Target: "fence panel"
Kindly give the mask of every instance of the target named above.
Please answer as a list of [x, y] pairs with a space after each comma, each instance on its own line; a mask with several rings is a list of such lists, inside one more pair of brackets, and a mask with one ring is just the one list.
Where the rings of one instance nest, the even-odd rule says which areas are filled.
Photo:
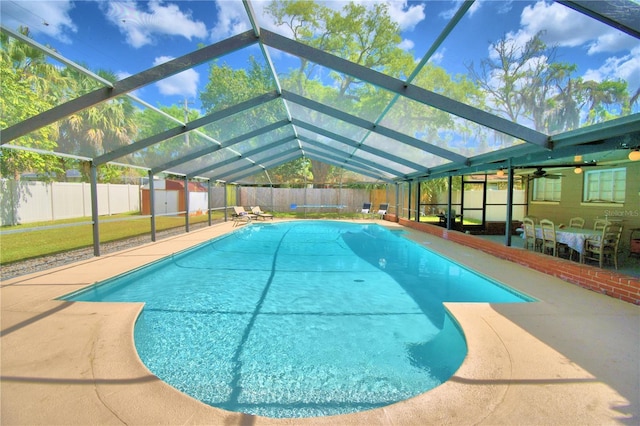
[[[0, 181], [0, 224], [4, 226], [62, 219], [86, 217], [91, 217], [91, 191], [90, 184], [86, 183], [16, 181], [4, 179]], [[139, 186], [135, 185], [97, 184], [99, 215], [107, 215], [140, 211], [140, 206]]]
[[109, 210], [110, 214], [123, 213], [125, 212], [140, 211], [139, 198], [139, 189], [137, 186], [127, 185], [105, 184], [108, 186], [109, 202]]
[[207, 211], [208, 205], [208, 200], [206, 192], [189, 192], [189, 213], [197, 213], [201, 214]]
[[[0, 180], [0, 219], [2, 225], [10, 225], [40, 221], [91, 216], [91, 189], [89, 183], [72, 183], [18, 182], [11, 180]], [[238, 204], [246, 207], [259, 206], [266, 211], [286, 212], [291, 210], [291, 205], [345, 205], [344, 211], [355, 212], [360, 211], [363, 203], [370, 201], [372, 196], [368, 189], [336, 188], [283, 188], [261, 187], [237, 187]], [[97, 184], [99, 215], [109, 215], [132, 212], [139, 212], [141, 208], [141, 198], [140, 187], [136, 185]], [[190, 211], [206, 210], [208, 206], [206, 193], [190, 192]], [[225, 187], [215, 186], [211, 188], [212, 208], [222, 208], [225, 204]], [[162, 199], [162, 208], [156, 207], [156, 214], [167, 214], [178, 210], [178, 201], [174, 200], [169, 207], [166, 200]], [[324, 212], [327, 210], [308, 208], [308, 212]], [[156, 188], [156, 201], [161, 201], [160, 190]]]
[[212, 199], [211, 204], [212, 208], [217, 208], [226, 206], [225, 205], [225, 188], [223, 187], [212, 187], [211, 190], [211, 195]]
[[51, 220], [68, 219], [82, 217], [91, 215], [89, 206], [89, 210], [85, 210], [85, 206], [83, 194], [83, 188], [84, 184], [57, 182], [51, 185], [51, 202], [53, 211]]
[[[360, 211], [363, 203], [369, 200], [369, 191], [365, 189], [339, 188], [299, 188], [239, 187], [240, 199], [238, 203], [246, 207], [259, 206], [266, 211], [290, 211], [292, 203], [299, 206], [308, 205], [336, 205], [343, 205], [345, 211]], [[308, 212], [323, 212], [327, 209], [310, 207], [305, 210]]]
[[1, 194], [0, 202], [2, 203], [2, 225], [13, 225], [25, 223], [50, 220], [53, 216], [52, 205], [52, 193], [50, 184], [42, 182], [23, 182], [11, 180], [3, 180], [3, 185], [7, 186], [7, 191]]

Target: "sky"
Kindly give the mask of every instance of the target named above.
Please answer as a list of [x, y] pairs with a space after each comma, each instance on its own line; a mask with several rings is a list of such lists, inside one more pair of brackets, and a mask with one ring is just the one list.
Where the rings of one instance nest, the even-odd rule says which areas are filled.
[[[251, 28], [242, 2], [238, 0], [146, 1], [73, 1], [65, 0], [43, 1], [0, 0], [0, 18], [3, 26], [15, 30], [19, 25], [28, 26], [34, 39], [40, 43], [53, 47], [64, 56], [92, 70], [106, 69], [123, 78]], [[640, 89], [640, 41], [556, 3], [545, 1], [508, 1], [480, 0], [475, 2], [457, 27], [431, 57], [431, 61], [443, 67], [451, 74], [467, 73], [467, 66], [490, 56], [490, 44], [505, 36], [521, 44], [540, 31], [547, 45], [557, 47], [557, 60], [577, 64], [577, 75], [592, 80], [622, 79], [628, 82], [631, 95]], [[392, 17], [402, 29], [401, 48], [411, 52], [418, 62], [443, 29], [460, 5], [460, 1], [404, 1], [386, 0]], [[138, 90], [135, 94], [152, 105], [182, 104], [186, 99], [192, 108], [199, 108], [198, 94], [206, 83], [209, 65], [203, 65]], [[277, 28], [263, 11], [268, 2], [254, 1], [252, 5], [261, 27], [287, 35], [283, 28]], [[248, 54], [260, 56], [259, 48], [254, 47], [222, 59], [233, 66], [246, 66]], [[288, 67], [286, 55], [271, 51], [276, 66]], [[345, 2], [336, 0], [324, 4], [339, 10]], [[370, 8], [374, 1], [359, 1]]]

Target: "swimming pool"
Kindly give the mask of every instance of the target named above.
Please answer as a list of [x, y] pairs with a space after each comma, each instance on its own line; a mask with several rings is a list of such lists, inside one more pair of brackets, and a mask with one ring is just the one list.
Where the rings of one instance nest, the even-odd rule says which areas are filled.
[[65, 298], [76, 301], [127, 301], [146, 302], [135, 328], [135, 343], [141, 359], [154, 374], [178, 389], [210, 405], [230, 410], [272, 417], [307, 417], [349, 413], [383, 406], [414, 396], [445, 382], [458, 368], [466, 355], [464, 336], [443, 308], [442, 301], [525, 302], [531, 299], [482, 277], [379, 225], [321, 221], [253, 224], [151, 265], [93, 286]]

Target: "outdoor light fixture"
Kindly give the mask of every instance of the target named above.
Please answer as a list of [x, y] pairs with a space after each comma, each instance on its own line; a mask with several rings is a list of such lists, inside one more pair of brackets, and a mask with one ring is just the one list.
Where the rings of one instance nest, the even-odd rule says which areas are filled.
[[640, 159], [640, 148], [636, 148], [636, 149], [631, 151], [628, 156], [629, 160], [634, 161], [639, 161]]
[[502, 177], [506, 174], [505, 173], [503, 169], [499, 169], [496, 174], [498, 177]]
[[581, 174], [583, 171], [581, 167], [580, 166], [576, 166], [578, 167], [575, 167], [574, 172], [576, 174]]

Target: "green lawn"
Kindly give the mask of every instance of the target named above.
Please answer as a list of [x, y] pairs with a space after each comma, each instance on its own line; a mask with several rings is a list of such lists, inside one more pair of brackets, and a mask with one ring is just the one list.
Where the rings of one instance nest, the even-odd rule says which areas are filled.
[[[15, 229], [78, 224], [80, 225], [9, 234], [0, 235], [0, 263], [3, 264], [93, 246], [93, 230], [91, 224], [80, 224], [84, 222], [90, 222], [92, 218], [79, 218], [75, 219], [33, 223], [15, 226], [2, 227], [3, 232]], [[136, 218], [132, 215], [123, 214], [100, 218], [99, 225], [100, 239], [101, 243], [120, 240], [145, 234], [150, 235], [151, 229], [150, 219], [148, 217]], [[168, 216], [156, 217], [156, 230], [160, 231], [173, 228], [184, 227], [185, 223], [184, 217]], [[206, 215], [190, 217], [190, 225], [209, 221]], [[213, 212], [212, 217], [214, 221], [223, 218], [223, 212]], [[119, 221], [112, 221], [116, 219], [123, 219]]]
[[[41, 227], [78, 224], [79, 225], [8, 234], [0, 235], [0, 264], [6, 264], [14, 262], [68, 251], [81, 248], [92, 247], [93, 243], [93, 230], [91, 224], [81, 224], [85, 222], [91, 222], [91, 217], [83, 218], [33, 223], [23, 225], [2, 227], [3, 232], [16, 229], [24, 229]], [[150, 235], [150, 219], [146, 217], [136, 218], [137, 215], [123, 214], [99, 218], [100, 243], [104, 243], [142, 235]], [[274, 212], [277, 218], [320, 219], [362, 219], [363, 215], [359, 213], [345, 212], [333, 213], [329, 212], [315, 213], [289, 212]], [[156, 217], [156, 230], [160, 231], [175, 228], [183, 228], [185, 224], [184, 217], [170, 216]], [[209, 221], [206, 215], [190, 217], [190, 225]], [[212, 213], [212, 220], [219, 220], [223, 218], [223, 212], [216, 211]]]

